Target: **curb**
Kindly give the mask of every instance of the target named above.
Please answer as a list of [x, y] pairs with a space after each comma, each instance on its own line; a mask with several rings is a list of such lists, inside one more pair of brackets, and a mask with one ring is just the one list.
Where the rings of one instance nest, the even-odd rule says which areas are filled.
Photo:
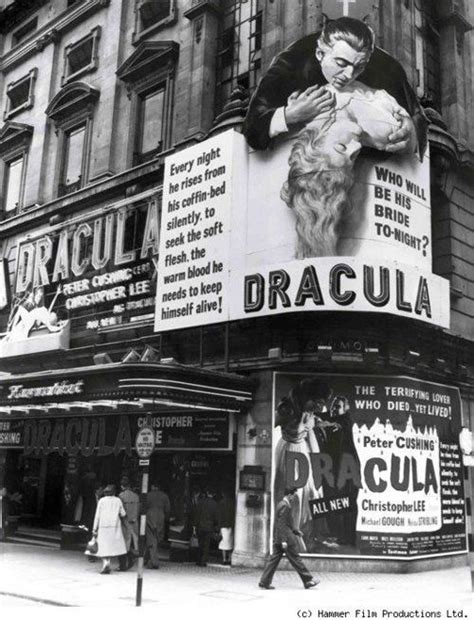
[[48, 605], [62, 607], [75, 607], [69, 604], [56, 601], [49, 599], [32, 596], [4, 591], [0, 591], [0, 596], [7, 596], [15, 598], [23, 599]]

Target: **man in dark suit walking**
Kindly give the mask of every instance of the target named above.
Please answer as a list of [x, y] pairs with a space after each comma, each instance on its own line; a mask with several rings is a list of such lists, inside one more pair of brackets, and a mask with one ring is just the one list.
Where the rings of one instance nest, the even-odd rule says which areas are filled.
[[296, 497], [296, 488], [286, 490], [284, 497], [277, 505], [275, 515], [273, 551], [266, 561], [264, 569], [258, 586], [264, 589], [275, 589], [271, 584], [275, 572], [282, 557], [286, 553], [288, 560], [298, 573], [302, 580], [305, 588], [308, 589], [317, 586], [319, 581], [313, 577], [303, 562], [299, 555], [298, 548], [298, 541], [297, 537], [302, 537], [302, 532], [296, 528], [293, 521], [292, 514], [292, 504]]
[[210, 545], [213, 534], [218, 534], [219, 530], [219, 524], [218, 507], [217, 503], [214, 499], [210, 489], [206, 487], [204, 495], [199, 498], [195, 509], [193, 523], [195, 528], [199, 544], [197, 566], [207, 566]]

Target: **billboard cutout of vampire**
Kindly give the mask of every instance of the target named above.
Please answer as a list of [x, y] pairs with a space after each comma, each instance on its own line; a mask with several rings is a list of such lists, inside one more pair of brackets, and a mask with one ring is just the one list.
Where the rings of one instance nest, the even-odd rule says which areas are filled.
[[[420, 166], [426, 147], [427, 122], [400, 63], [375, 45], [374, 33], [365, 22], [347, 17], [327, 21], [322, 31], [299, 40], [276, 56], [252, 98], [243, 130], [250, 146], [259, 151], [272, 147], [276, 152], [287, 139], [293, 142], [287, 156], [289, 170], [279, 189], [280, 198], [293, 212], [296, 242], [292, 258], [300, 259], [315, 257], [365, 255], [370, 247], [363, 246], [356, 240], [367, 236], [378, 245], [395, 242], [416, 249], [424, 258], [429, 244], [429, 221], [424, 221], [423, 207], [429, 207], [428, 187], [423, 186]], [[377, 181], [383, 182], [402, 172], [402, 185], [395, 187], [400, 196], [390, 196], [387, 205], [380, 201], [378, 210], [373, 211], [373, 190], [367, 187]], [[406, 199], [420, 200], [419, 215], [408, 218]], [[416, 263], [414, 252], [408, 252], [410, 262]], [[375, 175], [363, 164], [370, 161]]]
[[293, 507], [295, 524], [303, 533], [303, 551], [312, 555], [365, 556], [404, 559], [466, 552], [462, 464], [458, 438], [461, 426], [459, 393], [457, 389], [403, 377], [382, 377], [360, 376], [355, 379], [341, 375], [306, 375], [275, 373], [275, 392], [273, 452], [273, 507], [277, 505], [287, 488], [296, 488], [297, 501]]

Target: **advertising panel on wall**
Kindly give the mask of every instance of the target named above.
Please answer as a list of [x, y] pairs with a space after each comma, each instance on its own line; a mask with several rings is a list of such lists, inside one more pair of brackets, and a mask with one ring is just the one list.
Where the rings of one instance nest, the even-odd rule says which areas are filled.
[[[373, 35], [362, 21], [330, 22], [333, 30], [322, 37], [317, 33], [304, 38], [277, 56], [252, 97], [242, 135], [231, 130], [168, 157], [165, 167], [155, 330], [162, 331], [217, 322], [296, 311], [335, 310], [390, 313], [449, 328], [449, 282], [432, 273], [430, 182], [430, 156], [426, 138], [426, 121], [400, 63], [378, 48], [372, 49]], [[349, 79], [337, 61], [355, 67]], [[298, 118], [311, 100], [316, 112]], [[358, 48], [351, 47], [355, 38]]]
[[[321, 240], [322, 251], [299, 249], [298, 228], [293, 209], [289, 209], [280, 196], [288, 175], [288, 158], [294, 143], [292, 139], [283, 140], [269, 153], [247, 152], [241, 135], [231, 131], [167, 158], [162, 216], [155, 330], [162, 331], [244, 318], [299, 311], [330, 310], [384, 312], [417, 319], [445, 327], [449, 325], [449, 282], [431, 273], [431, 233], [429, 195], [429, 159], [419, 162], [418, 156], [394, 157], [381, 163], [373, 155], [359, 158], [352, 188], [353, 205], [338, 229], [339, 237], [331, 249]], [[219, 184], [212, 180], [217, 169]], [[327, 240], [331, 233], [325, 229], [323, 237]], [[217, 153], [213, 160], [202, 158]]]
[[273, 508], [282, 499], [285, 489], [297, 487], [298, 504], [294, 507], [294, 518], [303, 535], [305, 550], [310, 555], [381, 557], [392, 559], [407, 559], [444, 554], [462, 553], [466, 551], [466, 530], [461, 450], [459, 444], [461, 424], [460, 392], [456, 388], [405, 377], [362, 375], [358, 376], [275, 373], [274, 390], [273, 481]]
[[149, 320], [153, 317], [155, 258], [158, 251], [159, 223], [158, 201], [155, 191], [76, 216], [64, 222], [38, 230], [19, 240], [16, 255], [15, 273], [11, 283], [11, 309], [6, 331], [0, 342], [0, 357], [69, 347], [69, 336], [94, 332]]
[[39, 456], [54, 453], [61, 455], [75, 456], [79, 454], [89, 456], [95, 452], [98, 456], [116, 455], [123, 451], [130, 456], [134, 447], [134, 439], [138, 431], [146, 426], [151, 426], [155, 439], [155, 450], [227, 451], [231, 449], [231, 421], [228, 414], [216, 412], [184, 413], [177, 412], [172, 415], [158, 414], [147, 416], [125, 415], [71, 416], [67, 418], [28, 418], [0, 420], [0, 448], [19, 448], [27, 455]]
[[238, 219], [244, 215], [243, 208], [247, 201], [246, 190], [247, 174], [246, 145], [241, 135], [230, 131], [166, 158], [163, 193], [160, 248], [158, 265], [157, 302], [155, 330], [163, 331], [225, 321], [229, 319], [230, 308], [229, 287], [229, 276], [232, 266], [241, 254], [241, 241], [242, 227]]

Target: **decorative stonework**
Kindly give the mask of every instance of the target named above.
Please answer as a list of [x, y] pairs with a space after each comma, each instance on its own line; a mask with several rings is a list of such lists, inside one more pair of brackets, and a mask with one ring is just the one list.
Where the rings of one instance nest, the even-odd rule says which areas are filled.
[[[34, 104], [34, 88], [38, 72], [37, 68], [32, 68], [29, 73], [18, 80], [7, 85], [6, 94], [6, 106], [4, 112], [4, 118], [6, 121], [24, 110], [32, 108]], [[16, 94], [20, 92], [25, 95], [20, 102], [16, 101], [17, 97]]]
[[201, 16], [195, 20], [195, 26], [194, 24], [195, 34], [195, 40], [196, 44], [199, 44], [201, 40], [202, 36], [203, 24], [203, 17]]
[[27, 148], [31, 142], [32, 135], [34, 130], [32, 126], [26, 124], [7, 121], [0, 131], [0, 156], [2, 159], [9, 158], [15, 153]]
[[160, 19], [148, 26], [144, 27], [142, 14], [147, 10], [147, 5], [152, 4], [152, 0], [135, 0], [135, 29], [132, 35], [132, 45], [138, 45], [149, 36], [152, 35], [166, 27], [168, 27], [177, 21], [177, 11], [176, 0], [170, 0], [169, 5], [169, 12], [164, 18]]
[[193, 0], [191, 8], [187, 9], [183, 14], [186, 18], [192, 21], [193, 20], [207, 12], [213, 12], [219, 14], [221, 13], [221, 11], [218, 0]]
[[[58, 40], [66, 32], [70, 30], [98, 11], [103, 9], [110, 5], [110, 0], [89, 0], [84, 2], [80, 2], [64, 11], [37, 31], [36, 36], [15, 47], [10, 51], [4, 55], [0, 65], [0, 71], [8, 71], [28, 58], [36, 54], [42, 45], [48, 45]], [[39, 41], [39, 47], [37, 47]]]

